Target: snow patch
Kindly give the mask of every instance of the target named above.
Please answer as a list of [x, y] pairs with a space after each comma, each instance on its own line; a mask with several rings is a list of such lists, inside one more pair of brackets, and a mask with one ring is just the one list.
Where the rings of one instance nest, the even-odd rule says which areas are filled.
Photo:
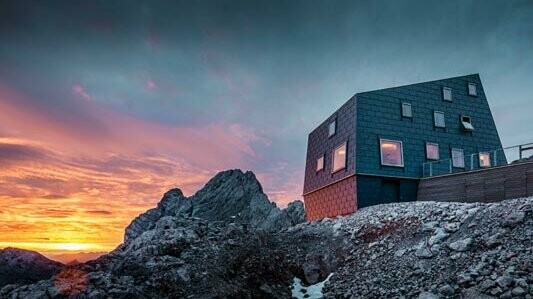
[[331, 272], [325, 280], [312, 285], [307, 286], [303, 286], [301, 280], [295, 276], [293, 280], [292, 291], [292, 297], [299, 299], [319, 299], [324, 298], [322, 290], [325, 284], [333, 274]]

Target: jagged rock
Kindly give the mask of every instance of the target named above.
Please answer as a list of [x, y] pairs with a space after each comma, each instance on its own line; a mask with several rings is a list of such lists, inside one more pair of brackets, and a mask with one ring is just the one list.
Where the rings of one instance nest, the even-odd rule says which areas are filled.
[[511, 212], [505, 215], [502, 224], [502, 226], [511, 228], [516, 226], [523, 222], [525, 217], [525, 212], [521, 211], [511, 211]]
[[288, 227], [305, 221], [305, 210], [301, 201], [292, 202], [285, 210], [279, 209], [275, 204], [269, 201], [260, 184], [253, 173], [249, 171], [244, 173], [240, 170], [227, 170], [219, 173], [214, 177], [200, 190], [195, 194], [188, 198], [183, 195], [182, 191], [176, 188], [169, 191], [165, 194], [157, 207], [139, 216], [127, 227], [125, 235], [125, 242], [139, 236], [142, 232], [152, 229], [157, 221], [162, 217], [168, 216], [189, 217], [196, 217], [212, 221], [222, 221], [230, 223], [239, 223], [247, 226], [252, 229], [258, 229], [275, 230]]
[[449, 244], [448, 247], [453, 250], [455, 251], [462, 252], [469, 250], [473, 242], [473, 239], [471, 238], [464, 238], [466, 239], [459, 240]]

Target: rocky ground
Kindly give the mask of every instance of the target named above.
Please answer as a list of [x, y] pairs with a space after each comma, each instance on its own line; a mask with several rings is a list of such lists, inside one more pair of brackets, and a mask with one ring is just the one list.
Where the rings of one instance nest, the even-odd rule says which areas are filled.
[[[91, 262], [67, 268], [53, 278], [28, 285], [7, 285], [0, 292], [1, 298], [290, 298], [291, 294], [300, 293], [310, 284], [321, 285], [324, 280], [323, 297], [331, 298], [533, 298], [533, 197], [488, 204], [418, 202], [383, 205], [365, 208], [350, 216], [304, 223], [303, 205], [299, 201], [283, 211], [269, 203], [254, 175], [234, 170], [220, 173], [195, 195], [186, 199], [178, 188], [167, 192], [158, 206], [135, 219], [126, 230], [124, 243], [111, 253]], [[296, 280], [298, 290], [290, 290]]]

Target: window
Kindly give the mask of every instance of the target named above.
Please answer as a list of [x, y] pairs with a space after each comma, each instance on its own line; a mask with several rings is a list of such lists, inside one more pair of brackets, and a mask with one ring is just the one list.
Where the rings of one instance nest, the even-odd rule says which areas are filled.
[[452, 163], [453, 167], [460, 168], [464, 168], [464, 153], [462, 149], [460, 149], [452, 148]]
[[402, 167], [404, 166], [403, 157], [403, 150], [401, 141], [396, 141], [392, 140], [380, 139], [381, 163], [382, 165], [389, 166], [393, 166]]
[[445, 126], [445, 119], [444, 112], [438, 111], [434, 111], [434, 126], [436, 127], [440, 127], [444, 128]]
[[346, 147], [347, 143], [345, 142], [339, 146], [334, 150], [333, 154], [332, 173], [345, 168], [346, 166]]
[[316, 172], [320, 172], [319, 171], [323, 170], [324, 166], [324, 155], [323, 155], [317, 159], [317, 163]]
[[448, 101], [452, 101], [452, 89], [448, 87], [443, 87], [442, 91], [443, 95], [443, 100]]
[[461, 122], [464, 130], [467, 131], [473, 131], [474, 129], [474, 128], [471, 123], [471, 118], [468, 116], [463, 116], [465, 115], [461, 116]]
[[336, 131], [336, 119], [334, 120], [329, 124], [328, 131], [328, 137], [330, 137], [334, 135], [335, 135]]
[[426, 149], [427, 159], [434, 160], [439, 160], [439, 148], [438, 144], [434, 143], [426, 143]]
[[403, 117], [407, 117], [411, 118], [412, 116], [412, 108], [410, 103], [402, 103], [402, 115]]
[[477, 87], [475, 83], [468, 83], [468, 95], [471, 96], [477, 96]]
[[480, 167], [490, 167], [491, 165], [490, 157], [490, 153], [486, 152], [482, 152], [480, 153], [479, 154], [479, 163]]

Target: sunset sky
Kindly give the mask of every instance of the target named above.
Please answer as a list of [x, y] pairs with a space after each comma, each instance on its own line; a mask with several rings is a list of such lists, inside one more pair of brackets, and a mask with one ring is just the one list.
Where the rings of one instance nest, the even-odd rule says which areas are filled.
[[218, 171], [233, 168], [255, 171], [270, 199], [282, 206], [301, 197], [307, 133], [357, 92], [475, 73], [480, 73], [504, 146], [533, 141], [531, 115], [533, 106], [533, 2], [527, 1], [160, 1], [155, 5], [148, 1], [0, 1], [0, 247], [12, 246], [52, 253], [111, 250], [122, 241], [124, 228], [135, 216], [156, 204], [167, 189], [177, 186], [190, 196]]

